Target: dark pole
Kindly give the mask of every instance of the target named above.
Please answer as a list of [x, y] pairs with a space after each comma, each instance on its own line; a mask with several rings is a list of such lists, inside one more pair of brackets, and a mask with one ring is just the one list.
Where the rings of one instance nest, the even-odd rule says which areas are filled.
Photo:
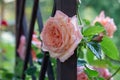
[[[57, 61], [57, 80], [77, 80], [77, 55], [75, 50], [74, 54], [75, 55], [73, 55], [67, 60], [63, 63], [58, 60]], [[70, 17], [74, 16], [75, 15], [76, 15], [77, 10], [76, 12], [77, 8], [77, 0], [57, 0], [57, 6], [56, 4], [57, 10], [60, 10], [66, 14]]]
[[30, 24], [30, 28], [28, 33], [27, 42], [28, 40], [26, 47], [26, 53], [24, 65], [22, 75], [22, 80], [26, 80], [25, 79], [26, 75], [25, 77], [25, 72], [28, 66], [29, 58], [31, 54], [30, 52], [31, 50], [31, 44], [32, 36], [34, 28], [35, 22], [37, 15], [38, 6], [39, 0], [34, 0], [34, 5], [33, 6], [31, 19]]

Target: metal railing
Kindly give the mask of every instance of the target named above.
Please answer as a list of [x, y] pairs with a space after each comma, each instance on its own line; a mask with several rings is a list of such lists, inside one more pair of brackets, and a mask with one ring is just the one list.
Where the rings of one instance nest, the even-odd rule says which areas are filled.
[[[41, 33], [43, 26], [42, 18], [39, 4], [39, 0], [33, 0], [33, 7], [31, 7], [32, 9], [32, 13], [30, 23], [29, 30], [27, 30], [27, 24], [26, 17], [24, 13], [25, 12], [25, 8], [26, 0], [16, 0], [16, 57], [19, 57], [17, 50], [18, 47], [20, 42], [20, 36], [23, 35], [25, 36], [27, 40], [25, 53], [26, 53], [22, 72], [20, 79], [21, 78], [22, 80], [26, 80], [26, 76], [25, 72], [27, 69], [29, 64], [29, 66], [34, 66], [31, 53], [31, 44], [32, 36], [35, 24], [36, 20], [37, 21], [39, 29], [39, 33]], [[63, 63], [58, 60], [57, 61], [57, 68], [56, 72], [57, 74], [57, 80], [77, 80], [77, 54], [72, 55], [74, 56], [72, 56], [67, 60]], [[62, 11], [66, 14], [71, 17], [71, 16], [76, 15], [77, 5], [77, 0], [54, 0], [54, 3], [52, 12], [51, 16], [54, 16], [56, 10], [60, 10]], [[55, 80], [55, 78], [54, 76], [52, 67], [50, 57], [49, 58], [49, 54], [48, 52], [44, 52], [42, 51], [44, 55], [42, 62], [42, 63], [39, 76], [39, 80], [44, 80], [45, 78], [46, 71], [48, 75], [48, 79], [51, 80]], [[34, 80], [36, 80], [36, 76], [33, 74], [32, 76], [31, 74], [31, 79]], [[17, 60], [16, 62], [16, 67], [19, 62]], [[74, 52], [76, 53], [76, 51]]]

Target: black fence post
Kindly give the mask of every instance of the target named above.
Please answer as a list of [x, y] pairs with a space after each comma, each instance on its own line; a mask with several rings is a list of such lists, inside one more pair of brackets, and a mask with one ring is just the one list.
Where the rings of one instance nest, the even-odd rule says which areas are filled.
[[16, 53], [15, 56], [15, 79], [21, 78], [22, 67], [21, 66], [23, 65], [19, 65], [23, 63], [23, 62], [20, 58], [19, 54], [18, 54], [17, 50], [19, 46], [20, 38], [21, 34], [23, 34], [22, 31], [23, 33], [22, 29], [22, 25], [23, 27], [22, 23], [24, 12], [24, 10], [25, 0], [21, 0], [20, 2], [20, 0], [16, 0], [16, 23], [15, 27], [16, 35], [16, 40], [15, 44], [16, 42], [15, 53]]
[[25, 80], [26, 75], [25, 74], [26, 69], [27, 71], [29, 59], [31, 55], [31, 51], [30, 53], [31, 49], [31, 44], [32, 36], [34, 29], [34, 27], [37, 15], [38, 6], [39, 0], [34, 0], [34, 3], [32, 11], [31, 19], [30, 24], [30, 28], [28, 33], [27, 42], [28, 40], [26, 47], [26, 51], [24, 52], [26, 52], [24, 65], [22, 75], [22, 80]]
[[[63, 63], [58, 60], [57, 61], [57, 80], [77, 80], [77, 55], [75, 50], [74, 54], [75, 55], [73, 55], [67, 60]], [[77, 0], [57, 0], [57, 5], [56, 3], [57, 10], [60, 10], [66, 14], [70, 17], [74, 16], [75, 15], [76, 15], [77, 10], [76, 12], [77, 8]]]

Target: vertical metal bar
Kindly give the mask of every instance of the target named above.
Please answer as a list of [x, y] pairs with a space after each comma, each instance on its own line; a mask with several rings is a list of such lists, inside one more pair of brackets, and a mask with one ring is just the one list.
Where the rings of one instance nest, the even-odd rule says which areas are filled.
[[40, 8], [38, 6], [37, 15], [37, 21], [39, 29], [40, 34], [41, 33], [43, 26], [42, 16], [41, 15]]
[[[54, 76], [52, 67], [51, 63], [48, 52], [47, 54], [48, 54], [47, 56], [45, 52], [44, 56], [41, 69], [40, 73], [39, 80], [44, 80], [45, 76], [45, 73], [47, 69], [48, 79], [50, 80], [54, 80]], [[39, 28], [39, 32], [41, 32], [43, 27], [43, 25], [41, 13], [39, 8], [37, 14], [37, 19]], [[54, 0], [54, 4], [52, 12], [52, 15], [50, 16], [54, 16], [56, 8], [55, 0]]]
[[30, 27], [28, 37], [27, 39], [28, 43], [27, 41], [26, 53], [24, 65], [23, 69], [22, 78], [24, 80], [25, 80], [25, 73], [24, 73], [26, 70], [28, 66], [28, 63], [30, 55], [31, 45], [32, 36], [34, 28], [35, 22], [36, 19], [38, 6], [39, 0], [34, 0], [34, 3], [32, 11], [32, 15], [30, 23]]
[[24, 14], [25, 4], [26, 0], [20, 0], [22, 1], [16, 0], [19, 1], [18, 6], [20, 3], [20, 6], [18, 10], [19, 10], [19, 11], [18, 15], [19, 13], [18, 18], [18, 22], [16, 27], [17, 27], [16, 33], [17, 32], [18, 33], [17, 36], [17, 45], [16, 43], [18, 49], [20, 38], [20, 36], [22, 31], [21, 28], [22, 30], [21, 26], [22, 28], [22, 23]]
[[[18, 43], [20, 42], [18, 41], [20, 39], [21, 34], [24, 34], [27, 37], [27, 34], [28, 32], [27, 32], [27, 22], [26, 22], [26, 19], [25, 16], [23, 17], [24, 12], [22, 12], [24, 10], [23, 8], [24, 8], [23, 6], [25, 5], [25, 2], [21, 2], [20, 0], [16, 0], [16, 64], [15, 65], [17, 67], [17, 64], [18, 64], [17, 57], [20, 57], [18, 56], [18, 52], [17, 52], [17, 46], [19, 46], [19, 44], [17, 44]], [[33, 66], [32, 58], [30, 58], [30, 66]], [[36, 80], [36, 79], [34, 75], [32, 75], [32, 80]], [[22, 20], [22, 25], [21, 22], [18, 22]], [[18, 32], [19, 29], [21, 30]], [[20, 10], [20, 9], [23, 9], [23, 10]], [[21, 25], [20, 27], [19, 25]], [[17, 39], [18, 37], [19, 39]], [[21, 3], [21, 6], [20, 6]], [[20, 14], [21, 11], [21, 14]], [[19, 33], [19, 36], [18, 36]], [[15, 75], [18, 76], [18, 75]], [[23, 4], [24, 3], [24, 5]], [[20, 16], [22, 16], [20, 17]], [[21, 7], [22, 7], [22, 8]], [[21, 19], [20, 18], [21, 18]], [[16, 70], [16, 69], [15, 69]], [[19, 75], [20, 76], [20, 75]]]
[[17, 52], [17, 48], [18, 44], [17, 43], [18, 43], [17, 39], [18, 41], [17, 37], [18, 39], [18, 35], [17, 31], [19, 26], [17, 24], [18, 24], [19, 16], [18, 18], [19, 14], [20, 9], [19, 11], [20, 7], [19, 3], [20, 5], [20, 0], [16, 0], [16, 28], [15, 26], [16, 36], [16, 58], [18, 56]]
[[54, 76], [53, 69], [50, 58], [48, 60], [48, 65], [47, 69], [48, 79], [51, 80], [55, 80]]
[[[30, 66], [34, 66], [33, 63], [32, 56], [30, 52], [30, 55], [29, 60]], [[32, 74], [32, 76], [31, 74], [32, 80], [36, 80], [35, 74]]]
[[[17, 40], [18, 40], [18, 33], [17, 33], [17, 30], [18, 30], [18, 25], [17, 24], [18, 24], [18, 16], [19, 16], [19, 10], [20, 8], [19, 7], [20, 7], [19, 4], [20, 1], [19, 0], [16, 0], [16, 25], [15, 26], [16, 35], [15, 36], [16, 36], [16, 42], [15, 43], [16, 43], [16, 46], [15, 46], [15, 68], [16, 68], [17, 65], [18, 65], [18, 61], [17, 62], [18, 52], [17, 52], [17, 46], [19, 45], [17, 44], [18, 42]], [[16, 74], [15, 76], [17, 76]], [[15, 69], [16, 70], [16, 69]], [[16, 71], [15, 72], [16, 72]]]
[[[27, 28], [27, 24], [26, 17], [24, 15], [23, 22], [23, 26], [22, 27], [23, 33], [27, 39], [28, 35], [27, 32], [28, 34]], [[35, 66], [33, 64], [32, 55], [30, 52], [30, 55], [29, 60], [30, 66]], [[31, 75], [32, 79], [32, 80], [36, 80], [36, 78], [34, 74]], [[31, 52], [31, 50], [29, 51]]]
[[[50, 58], [49, 58], [48, 62], [48, 66], [47, 70], [48, 78], [50, 80], [55, 80], [53, 69]], [[56, 9], [56, 0], [54, 0], [54, 2], [52, 12], [51, 16], [53, 17], [55, 15]]]
[[[16, 0], [16, 24], [15, 28], [16, 34], [16, 42], [15, 53], [16, 51], [15, 58], [15, 72], [17, 72], [17, 70], [19, 63], [19, 56], [17, 51], [18, 45], [19, 47], [20, 36], [22, 32], [20, 25], [21, 25], [22, 21], [22, 16], [24, 12], [21, 11], [24, 11], [24, 3], [25, 5], [24, 1], [26, 0], [23, 1], [23, 0], [22, 1], [18, 0]], [[20, 72], [17, 73], [19, 74], [15, 74], [16, 79], [17, 78], [20, 78], [21, 76]], [[19, 69], [21, 69], [20, 67]], [[22, 8], [21, 9], [21, 7], [22, 7]], [[19, 32], [19, 30], [20, 30], [20, 31]]]
[[27, 39], [28, 35], [27, 25], [27, 21], [25, 15], [23, 18], [22, 25], [22, 29], [23, 33]]
[[47, 52], [42, 53], [44, 54], [43, 60], [42, 63], [41, 69], [39, 77], [39, 80], [44, 80], [45, 79], [45, 75], [47, 68], [48, 65], [49, 53]]
[[19, 14], [20, 9], [19, 11], [20, 7], [20, 1], [18, 0], [16, 0], [16, 27], [18, 23], [18, 19], [19, 17], [18, 18]]
[[51, 16], [53, 17], [55, 15], [56, 9], [56, 0], [54, 0], [54, 2], [52, 12]]
[[[58, 60], [57, 61], [57, 80], [77, 80], [77, 55], [75, 51], [74, 53], [69, 59], [64, 62], [63, 63]], [[77, 10], [76, 12], [77, 8], [77, 0], [57, 0], [57, 6], [56, 4], [57, 10], [60, 10], [66, 14], [70, 17], [74, 15], [76, 15]]]
[[[48, 53], [42, 52], [44, 55], [42, 62], [42, 63], [39, 76], [39, 80], [44, 80], [45, 76], [45, 75], [47, 68], [48, 63], [49, 55]], [[39, 29], [39, 33], [41, 33], [43, 26], [42, 16], [41, 15], [40, 8], [38, 6], [37, 15], [37, 20]]]
[[[39, 80], [44, 80], [46, 71], [47, 71], [48, 63], [49, 57], [49, 53], [43, 52], [44, 56], [42, 62], [41, 68], [40, 71]], [[39, 33], [41, 33], [43, 26], [42, 18], [39, 6], [38, 8], [37, 15], [37, 20], [39, 29]]]

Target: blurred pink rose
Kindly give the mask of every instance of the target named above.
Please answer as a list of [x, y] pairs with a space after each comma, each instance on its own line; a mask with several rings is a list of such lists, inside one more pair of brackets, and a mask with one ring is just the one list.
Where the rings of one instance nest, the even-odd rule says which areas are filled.
[[81, 67], [77, 67], [77, 80], [88, 80], [88, 78], [84, 71], [84, 67], [83, 66]]
[[[25, 58], [25, 54], [26, 44], [26, 39], [24, 35], [23, 34], [20, 38], [20, 42], [19, 46], [17, 50], [19, 55], [22, 60], [26, 59]], [[36, 47], [40, 49], [41, 47], [41, 42], [37, 39], [36, 35], [33, 34], [32, 40], [32, 44], [36, 46]], [[37, 59], [35, 51], [32, 49], [31, 48], [32, 57], [33, 61], [37, 61], [35, 60]]]
[[[111, 75], [108, 69], [106, 68], [97, 68], [95, 67], [93, 68], [99, 72], [99, 76], [104, 78], [107, 79], [111, 76]], [[110, 80], [112, 80], [111, 78]]]
[[[109, 78], [110, 78], [111, 74], [107, 68], [101, 68], [90, 66], [88, 67], [94, 70], [98, 71], [99, 75], [99, 77], [102, 77], [106, 80]], [[83, 66], [79, 66], [81, 67], [77, 67], [77, 80], [88, 80], [88, 76], [87, 75], [84, 71], [85, 67]], [[109, 80], [113, 80], [113, 78], [112, 78]]]
[[108, 36], [111, 37], [113, 37], [113, 35], [117, 28], [115, 24], [114, 23], [113, 19], [109, 17], [105, 17], [104, 11], [102, 11], [99, 16], [97, 16], [93, 22], [93, 23], [98, 22], [100, 22], [104, 27], [106, 31]]
[[46, 24], [45, 24], [41, 34], [41, 38], [43, 42], [42, 47], [43, 50], [45, 51], [49, 51], [51, 57], [57, 58], [62, 62], [63, 62], [68, 59], [71, 55], [73, 55], [75, 49], [80, 42], [82, 38], [82, 35], [80, 31], [81, 30], [77, 23], [77, 20], [76, 16], [75, 16], [71, 18], [69, 17], [65, 14], [58, 10], [57, 10], [55, 15], [54, 17], [50, 17], [47, 21]]
[[41, 42], [38, 38], [37, 40], [37, 36], [34, 34], [33, 33], [32, 40], [32, 44], [36, 46], [37, 48], [41, 49]]
[[20, 38], [20, 41], [19, 46], [17, 50], [19, 55], [22, 60], [24, 60], [25, 56], [25, 52], [26, 46], [25, 48], [26, 43], [26, 39], [24, 35], [23, 34]]

